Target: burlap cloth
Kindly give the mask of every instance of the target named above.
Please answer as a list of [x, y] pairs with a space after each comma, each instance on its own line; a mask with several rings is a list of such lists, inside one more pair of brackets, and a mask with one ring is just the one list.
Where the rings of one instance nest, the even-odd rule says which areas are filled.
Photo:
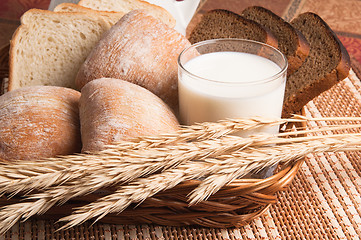
[[[360, 239], [361, 232], [361, 152], [342, 152], [340, 153], [309, 155], [294, 180], [285, 191], [278, 193], [278, 202], [271, 207], [264, 215], [256, 219], [244, 227], [224, 229], [211, 229], [194, 226], [184, 227], [171, 227], [148, 225], [114, 225], [90, 222], [64, 231], [55, 231], [62, 225], [53, 220], [48, 221], [40, 220], [34, 220], [18, 223], [0, 239], [119, 239], [123, 240], [166, 239], [181, 239], [185, 240], [208, 239], [318, 239]], [[309, 103], [305, 108], [307, 116], [317, 117], [324, 116], [361, 116], [361, 84], [355, 73], [351, 69], [349, 77]], [[321, 122], [317, 124], [327, 124]]]

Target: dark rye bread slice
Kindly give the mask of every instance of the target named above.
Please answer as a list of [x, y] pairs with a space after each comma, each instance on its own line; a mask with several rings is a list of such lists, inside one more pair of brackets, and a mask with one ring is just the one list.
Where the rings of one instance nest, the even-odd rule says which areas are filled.
[[189, 40], [192, 44], [198, 42], [211, 39], [224, 38], [240, 38], [258, 41], [261, 42], [266, 43], [272, 46], [277, 47], [278, 45], [277, 40], [270, 31], [266, 29], [259, 24], [251, 20], [246, 19], [235, 13], [227, 10], [220, 9], [216, 9], [208, 12], [203, 15], [200, 21], [194, 28], [190, 33]]
[[311, 47], [309, 55], [299, 69], [287, 79], [284, 105], [283, 112], [283, 116], [287, 118], [291, 114], [300, 111], [304, 105], [317, 96], [348, 76], [350, 68], [350, 58], [345, 48], [336, 35], [321, 17], [311, 12], [307, 12], [299, 15], [291, 21], [292, 26], [299, 30], [305, 36]]
[[241, 16], [254, 21], [260, 24], [271, 31], [273, 35], [277, 38], [278, 42], [278, 49], [287, 56], [288, 64], [287, 76], [289, 76], [297, 70], [303, 63], [308, 55], [310, 50], [310, 46], [308, 42], [303, 35], [290, 24], [277, 15], [271, 11], [262, 7], [258, 6], [252, 6], [247, 8], [242, 12]]

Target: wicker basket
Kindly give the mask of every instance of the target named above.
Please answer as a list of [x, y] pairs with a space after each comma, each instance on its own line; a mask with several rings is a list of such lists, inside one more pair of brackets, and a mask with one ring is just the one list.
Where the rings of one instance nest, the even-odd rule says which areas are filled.
[[[132, 205], [123, 212], [119, 214], [109, 214], [100, 221], [102, 222], [116, 224], [135, 224], [150, 223], [160, 225], [178, 226], [185, 225], [198, 225], [206, 227], [220, 228], [231, 227], [238, 227], [245, 224], [264, 213], [271, 205], [277, 202], [276, 193], [283, 190], [294, 178], [303, 161], [301, 160], [286, 166], [279, 166], [275, 174], [265, 179], [239, 179], [224, 187], [215, 194], [211, 196], [208, 200], [192, 206], [188, 206], [187, 197], [192, 190], [200, 183], [196, 180], [184, 182], [169, 190], [157, 194], [153, 197], [149, 198], [139, 205]], [[102, 194], [91, 194], [82, 198], [73, 199], [64, 205], [51, 208], [46, 214], [37, 217], [41, 219], [57, 219], [71, 213], [74, 208], [88, 203], [102, 196]], [[8, 78], [8, 68], [9, 46], [7, 45], [0, 49], [0, 79]], [[0, 205], [4, 205], [20, 201], [15, 197], [11, 199], [0, 198]], [[103, 193], [108, 191], [112, 192], [112, 189], [105, 189]]]

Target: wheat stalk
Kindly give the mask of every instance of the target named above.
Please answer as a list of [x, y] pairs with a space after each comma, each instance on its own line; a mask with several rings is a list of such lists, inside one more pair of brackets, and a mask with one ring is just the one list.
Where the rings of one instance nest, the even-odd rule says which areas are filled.
[[180, 142], [201, 141], [213, 138], [217, 138], [236, 131], [256, 129], [265, 126], [270, 126], [283, 124], [287, 122], [296, 122], [305, 121], [301, 116], [294, 119], [266, 119], [262, 118], [240, 119], [220, 121], [216, 123], [208, 122], [189, 126], [185, 126], [175, 133], [156, 136], [142, 137], [126, 142], [120, 142], [116, 144], [108, 146], [108, 149], [98, 153], [88, 154], [84, 154], [46, 159], [27, 162], [21, 161], [10, 164], [0, 164], [0, 194], [7, 193], [14, 195], [23, 192], [30, 192], [34, 190], [38, 190], [45, 189], [51, 186], [59, 185], [86, 176], [87, 172], [82, 172], [77, 169], [85, 167], [91, 171], [88, 167], [103, 161], [104, 158], [120, 157], [122, 153], [130, 151], [134, 152], [141, 149], [152, 147], [168, 146]]
[[[142, 171], [148, 171], [149, 163], [155, 169], [159, 169], [156, 165], [158, 164], [164, 168], [164, 162], [170, 163], [171, 167], [175, 167], [187, 161], [196, 160], [208, 159], [214, 156], [219, 156], [223, 154], [228, 158], [230, 153], [234, 154], [251, 146], [254, 147], [275, 144], [300, 142], [324, 138], [323, 136], [319, 137], [295, 138], [278, 138], [268, 135], [261, 135], [248, 138], [242, 138], [231, 136], [227, 136], [220, 139], [191, 143], [182, 143], [178, 145], [168, 147], [164, 153], [165, 148], [155, 148], [144, 150], [139, 154], [129, 154], [127, 162], [123, 155], [122, 164], [118, 161], [113, 159], [109, 160], [103, 159], [101, 164], [95, 164], [96, 168], [86, 169], [86, 172], [91, 173], [86, 176], [77, 179], [69, 184], [60, 185], [52, 188], [48, 188], [46, 192], [29, 196], [29, 200], [36, 200], [26, 211], [22, 210], [19, 214], [26, 218], [30, 217], [40, 212], [44, 212], [53, 206], [58, 203], [62, 204], [72, 198], [92, 193], [96, 190], [119, 183], [130, 181], [128, 172], [132, 172], [132, 177], [146, 175]], [[8, 214], [17, 215], [12, 210]], [[145, 157], [142, 162], [138, 157]], [[7, 209], [3, 209], [2, 213], [6, 213]], [[133, 161], [135, 157], [138, 161]], [[85, 172], [82, 168], [81, 172]]]
[[[17, 194], [21, 192], [30, 192], [34, 190], [38, 190], [45, 189], [51, 186], [59, 185], [87, 175], [87, 171], [79, 171], [78, 169], [85, 168], [89, 168], [102, 162], [104, 158], [108, 159], [114, 156], [120, 157], [122, 153], [130, 151], [135, 151], [149, 147], [167, 146], [181, 142], [197, 141], [201, 141], [213, 138], [217, 138], [241, 130], [251, 130], [266, 126], [271, 126], [286, 123], [292, 123], [306, 121], [361, 121], [361, 118], [306, 118], [302, 116], [295, 116], [295, 119], [265, 119], [259, 118], [245, 119], [227, 120], [214, 123], [204, 123], [185, 127], [173, 134], [168, 134], [152, 137], [144, 137], [135, 139], [129, 142], [122, 142], [109, 146], [109, 149], [96, 154], [75, 155], [27, 162], [21, 161], [10, 164], [0, 164], [0, 193], [6, 193]], [[352, 126], [344, 126], [344, 128], [349, 128]], [[290, 135], [293, 133], [286, 133], [285, 135]], [[298, 134], [303, 133], [299, 130]], [[335, 126], [339, 128], [342, 126]]]
[[[159, 170], [163, 170], [165, 174], [187, 164], [192, 164], [192, 160], [208, 160], [223, 154], [228, 158], [236, 151], [248, 149], [252, 147], [257, 150], [263, 145], [279, 143], [311, 141], [311, 138], [292, 138], [288, 139], [265, 136], [255, 136], [248, 138], [243, 138], [229, 136], [223, 137], [221, 144], [218, 138], [232, 132], [237, 124], [225, 121], [219, 126], [222, 130], [217, 132], [217, 124], [210, 123], [204, 133], [199, 132], [198, 126], [179, 135], [178, 141], [177, 134], [150, 138], [141, 138], [132, 142], [121, 143], [97, 154], [67, 156], [63, 158], [56, 158], [51, 160], [37, 161], [31, 166], [31, 162], [24, 164], [25, 168], [13, 175], [10, 169], [5, 177], [0, 178], [6, 180], [2, 184], [1, 191], [6, 192], [6, 183], [17, 182], [13, 185], [26, 182], [24, 186], [18, 188], [14, 193], [19, 192], [20, 189], [29, 191], [40, 186], [31, 185], [32, 180], [36, 179], [45, 191], [41, 194], [30, 196], [28, 199], [37, 201], [19, 203], [15, 206], [22, 211], [13, 211], [14, 204], [3, 208], [0, 213], [1, 217], [0, 231], [10, 227], [14, 219], [20, 220], [46, 211], [57, 202], [63, 203], [74, 196], [79, 196], [115, 183], [137, 181], [137, 178], [147, 176]], [[279, 124], [280, 120], [259, 124], [252, 123], [253, 127], [258, 126], [267, 126], [271, 124]], [[132, 177], [127, 172], [120, 170], [122, 166], [118, 163], [129, 164], [128, 170], [132, 171]], [[331, 126], [325, 129], [337, 129], [346, 128], [351, 126]], [[292, 122], [307, 121], [302, 116], [298, 119], [288, 120]], [[55, 180], [51, 179], [50, 184], [45, 181], [52, 176], [59, 176]], [[59, 164], [62, 159], [66, 160], [60, 168]], [[1, 164], [0, 169], [6, 167], [10, 167], [6, 164]], [[331, 118], [325, 120], [340, 120], [340, 118]], [[315, 121], [325, 121], [324, 117]], [[286, 133], [282, 135], [291, 135], [296, 133]], [[342, 118], [342, 120], [351, 120], [350, 118]], [[209, 126], [213, 126], [214, 130], [210, 130]], [[165, 139], [166, 144], [162, 143], [162, 139]], [[138, 167], [138, 173], [133, 170]], [[39, 170], [39, 166], [46, 166]], [[352, 118], [356, 121], [361, 118]], [[199, 200], [191, 200], [192, 203]], [[320, 127], [319, 131], [325, 130]], [[208, 131], [213, 133], [207, 135]], [[322, 136], [317, 139], [326, 138]], [[142, 150], [144, 146], [148, 147]], [[21, 166], [20, 162], [17, 167]]]
[[[104, 159], [119, 158], [124, 154], [129, 151], [133, 152], [146, 147], [159, 147], [163, 144], [167, 146], [181, 142], [194, 141], [201, 141], [222, 136], [240, 129], [246, 129], [248, 130], [258, 128], [267, 125], [274, 125], [286, 122], [296, 122], [308, 120], [306, 118], [299, 116], [295, 119], [281, 120], [263, 120], [257, 119], [243, 120], [234, 120], [222, 121], [218, 123], [206, 123], [188, 127], [180, 130], [178, 134], [170, 134], [153, 137], [146, 137], [133, 140], [133, 142], [123, 142], [109, 146], [108, 150], [93, 154], [73, 155], [42, 160], [38, 160], [27, 162], [21, 161], [9, 164], [0, 164], [0, 193], [10, 193], [14, 195], [23, 192], [30, 192], [34, 190], [38, 190], [45, 189], [51, 186], [60, 185], [73, 180], [87, 176], [92, 167], [104, 162]], [[338, 129], [343, 129], [355, 127], [360, 127], [360, 125], [348, 125], [344, 126], [330, 126], [319, 129], [284, 133], [278, 136], [289, 136], [293, 134], [299, 134], [308, 133]], [[341, 121], [346, 118], [328, 118], [328, 120], [334, 120]], [[325, 119], [311, 119], [314, 121], [322, 121]], [[84, 168], [88, 169], [89, 171], [78, 170]], [[361, 118], [351, 118], [355, 120], [360, 120]], [[134, 174], [134, 178], [141, 176]], [[147, 156], [142, 156], [144, 160]], [[118, 166], [118, 162], [113, 164]]]
[[[173, 169], [183, 163], [193, 160], [200, 161], [204, 159], [225, 154], [229, 154], [234, 151], [239, 150], [250, 144], [255, 140], [251, 138], [239, 138], [238, 142], [234, 145], [234, 137], [228, 136], [222, 141], [217, 139], [199, 142], [192, 142], [169, 146], [168, 148], [151, 148], [137, 151], [122, 155], [120, 161], [115, 161], [118, 159], [111, 159], [110, 163], [104, 158], [101, 164], [95, 165], [96, 168], [86, 169], [89, 174], [83, 177], [75, 179], [72, 184], [65, 184], [48, 188], [45, 192], [29, 196], [27, 200], [36, 200], [25, 208], [19, 203], [19, 207], [22, 211], [13, 212], [13, 206], [9, 207], [5, 206], [0, 212], [0, 222], [7, 223], [10, 216], [17, 219], [26, 219], [40, 212], [45, 212], [57, 203], [64, 203], [70, 199], [79, 196], [89, 194], [99, 189], [118, 183], [122, 183], [130, 181], [137, 177], [150, 174], [160, 170]], [[258, 142], [266, 139], [270, 136], [260, 136]], [[6, 228], [9, 224], [4, 224]], [[129, 175], [130, 171], [133, 174]]]
[[60, 220], [69, 222], [61, 228], [69, 228], [82, 223], [92, 218], [97, 217], [96, 221], [110, 213], [120, 213], [132, 203], [139, 203], [161, 191], [169, 189], [182, 182], [193, 179], [208, 176], [190, 195], [190, 205], [206, 200], [210, 196], [214, 194], [221, 188], [236, 179], [244, 176], [248, 173], [281, 163], [288, 164], [289, 162], [298, 160], [311, 153], [347, 150], [361, 150], [361, 135], [344, 137], [339, 139], [335, 138], [331, 138], [324, 140], [314, 140], [306, 142], [287, 144], [280, 146], [266, 146], [238, 151], [236, 151], [230, 155], [223, 155], [216, 159], [210, 158], [204, 159], [204, 163], [191, 162], [185, 164], [176, 169], [171, 169], [167, 170], [162, 173], [132, 182], [130, 185], [122, 186], [114, 193], [104, 197], [77, 210], [71, 215]]

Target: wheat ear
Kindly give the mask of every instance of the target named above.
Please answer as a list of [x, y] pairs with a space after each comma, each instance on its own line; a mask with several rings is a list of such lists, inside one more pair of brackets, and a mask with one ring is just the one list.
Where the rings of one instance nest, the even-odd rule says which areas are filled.
[[[228, 136], [224, 138], [228, 145], [218, 139], [199, 142], [182, 143], [178, 145], [170, 146], [167, 148], [150, 148], [130, 153], [126, 157], [123, 153], [119, 162], [112, 158], [109, 166], [106, 159], [91, 169], [86, 169], [90, 174], [81, 178], [76, 179], [72, 184], [68, 183], [63, 185], [51, 187], [42, 193], [32, 195], [28, 197], [28, 200], [36, 200], [31, 204], [25, 206], [17, 205], [22, 211], [13, 212], [13, 206], [5, 206], [0, 212], [0, 222], [7, 223], [7, 219], [11, 218], [26, 219], [40, 212], [45, 212], [57, 203], [63, 203], [72, 198], [83, 195], [89, 194], [94, 191], [120, 182], [127, 182], [143, 175], [148, 175], [159, 170], [173, 169], [183, 163], [193, 160], [200, 161], [203, 159], [224, 154], [229, 154], [234, 151], [242, 149], [252, 143], [255, 139], [247, 138], [239, 138], [238, 142], [234, 145], [234, 137]], [[269, 138], [268, 136], [261, 136], [259, 141]], [[110, 151], [108, 151], [108, 158]]]
[[24, 161], [20, 161], [10, 164], [0, 163], [0, 194], [9, 193], [14, 195], [24, 191], [28, 193], [34, 190], [39, 190], [64, 183], [85, 176], [86, 172], [79, 172], [78, 169], [94, 164], [90, 161], [99, 158], [101, 162], [103, 157], [113, 157], [115, 149], [118, 155], [124, 152], [153, 147], [167, 146], [181, 142], [197, 141], [201, 141], [220, 137], [236, 131], [256, 129], [265, 126], [270, 126], [283, 124], [287, 122], [296, 122], [305, 121], [307, 120], [300, 116], [293, 119], [269, 119], [259, 118], [226, 120], [215, 123], [209, 122], [188, 126], [184, 126], [177, 132], [170, 134], [165, 134], [157, 136], [148, 136], [136, 138], [131, 141], [123, 142], [108, 146], [108, 149], [98, 153], [74, 155], [40, 160], [29, 161], [28, 163]]
[[[223, 154], [229, 157], [231, 153], [243, 150], [250, 146], [257, 147], [272, 144], [282, 144], [292, 142], [301, 142], [307, 140], [324, 138], [323, 136], [319, 137], [297, 138], [278, 138], [268, 135], [260, 135], [247, 138], [243, 138], [231, 136], [227, 136], [221, 139], [217, 139], [206, 141], [191, 143], [181, 143], [178, 145], [170, 146], [166, 149], [162, 148], [153, 148], [145, 150], [141, 152], [137, 151], [138, 154], [130, 153], [127, 160], [123, 154], [120, 162], [115, 159], [103, 159], [100, 164], [94, 164], [93, 168], [80, 170], [82, 172], [86, 170], [91, 173], [75, 180], [70, 184], [66, 184], [49, 188], [43, 193], [29, 196], [29, 200], [36, 200], [32, 205], [28, 205], [28, 209], [22, 211], [18, 213], [12, 212], [8, 214], [23, 214], [19, 218], [30, 217], [40, 212], [44, 212], [51, 207], [58, 203], [62, 204], [72, 198], [92, 193], [96, 190], [112, 185], [130, 181], [137, 176], [148, 175], [152, 171], [176, 167], [185, 162], [193, 160], [201, 160], [219, 156]], [[6, 213], [8, 209], [4, 208], [2, 213]], [[164, 168], [164, 163], [171, 164]], [[128, 174], [132, 171], [132, 175]]]
[[[89, 168], [89, 165], [93, 165], [97, 158], [101, 160], [109, 154], [111, 159], [115, 149], [119, 157], [120, 153], [150, 147], [167, 146], [181, 142], [196, 141], [201, 141], [219, 137], [241, 130], [251, 130], [266, 126], [271, 126], [286, 123], [294, 123], [306, 121], [361, 121], [361, 118], [345, 118], [341, 117], [335, 118], [308, 118], [296, 115], [293, 119], [267, 119], [259, 118], [226, 120], [215, 123], [209, 122], [184, 127], [177, 132], [172, 134], [167, 134], [151, 137], [145, 137], [137, 138], [129, 142], [122, 142], [109, 146], [109, 149], [99, 153], [62, 156], [56, 158], [40, 160], [36, 160], [27, 162], [21, 161], [10, 164], [6, 164], [0, 163], [0, 194], [9, 193], [14, 195], [24, 191], [28, 193], [34, 190], [38, 190], [45, 189], [51, 186], [59, 185], [87, 175], [85, 171], [78, 171], [79, 168]], [[293, 133], [286, 133], [287, 136]]]
[[176, 169], [170, 169], [163, 172], [131, 183], [130, 185], [122, 186], [114, 193], [104, 197], [77, 210], [71, 215], [60, 220], [69, 222], [62, 228], [68, 228], [84, 222], [92, 218], [97, 217], [97, 221], [109, 213], [118, 213], [122, 211], [132, 203], [139, 203], [159, 192], [173, 187], [181, 182], [209, 175], [190, 195], [190, 203], [191, 205], [207, 199], [210, 195], [214, 194], [222, 187], [233, 181], [234, 179], [242, 177], [251, 172], [281, 163], [288, 164], [289, 162], [298, 160], [311, 153], [347, 150], [361, 150], [360, 144], [361, 140], [360, 135], [356, 137], [334, 138], [323, 140], [316, 140], [300, 143], [285, 144], [280, 146], [267, 146], [236, 151], [230, 155], [223, 155], [216, 159], [210, 158], [204, 159], [204, 165], [201, 172], [197, 162], [190, 162], [183, 165]]

